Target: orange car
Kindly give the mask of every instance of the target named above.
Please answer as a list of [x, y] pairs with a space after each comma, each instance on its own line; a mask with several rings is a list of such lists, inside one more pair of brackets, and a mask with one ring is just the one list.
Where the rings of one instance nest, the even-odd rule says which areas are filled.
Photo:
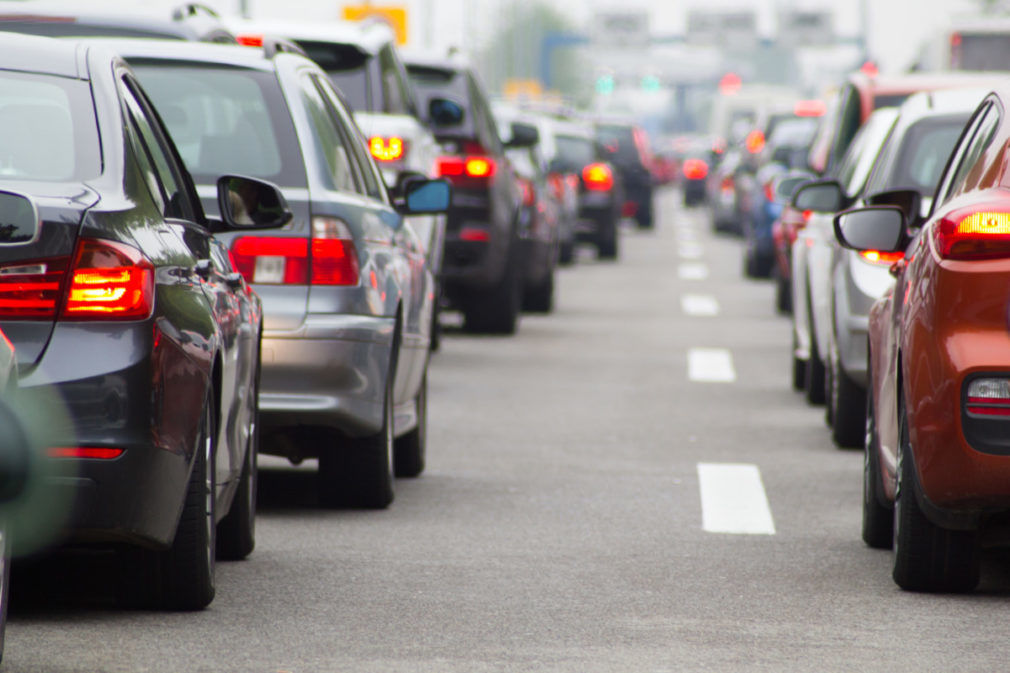
[[835, 218], [835, 233], [844, 246], [860, 250], [905, 251], [905, 256], [891, 268], [896, 280], [893, 290], [875, 303], [869, 319], [869, 393], [863, 507], [863, 540], [872, 547], [894, 547], [893, 579], [904, 589], [931, 591], [971, 591], [978, 583], [980, 542], [1006, 542], [1010, 512], [1010, 157], [1010, 122], [1007, 111], [1009, 89], [987, 96], [966, 126], [940, 181], [931, 213], [924, 221], [913, 214], [919, 210], [918, 198], [910, 195], [904, 208], [884, 206], [845, 211]]

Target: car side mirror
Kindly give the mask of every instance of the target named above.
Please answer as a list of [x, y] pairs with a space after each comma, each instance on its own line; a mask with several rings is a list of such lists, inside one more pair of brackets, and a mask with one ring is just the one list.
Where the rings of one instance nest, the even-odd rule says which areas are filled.
[[225, 230], [252, 230], [278, 228], [283, 226], [292, 220], [293, 215], [280, 189], [271, 183], [254, 178], [234, 175], [224, 175], [217, 180], [218, 194], [218, 204]]
[[509, 148], [519, 148], [532, 147], [539, 143], [539, 131], [535, 126], [519, 122], [513, 122], [511, 125], [511, 137], [505, 146]]
[[10, 247], [30, 244], [37, 240], [41, 230], [39, 215], [35, 202], [29, 197], [15, 192], [5, 191], [0, 191], [0, 247]]
[[884, 252], [897, 252], [904, 248], [906, 241], [905, 227], [906, 219], [900, 207], [887, 205], [888, 206], [872, 206], [844, 211], [835, 216], [834, 221], [835, 236], [841, 245], [847, 248], [859, 251], [874, 250]]
[[829, 179], [825, 180], [815, 180], [799, 187], [794, 193], [791, 204], [793, 208], [803, 211], [828, 212], [836, 212], [842, 210], [846, 204], [846, 198], [841, 186], [837, 181]]
[[452, 100], [444, 98], [432, 98], [428, 104], [428, 117], [432, 124], [441, 127], [449, 127], [461, 125], [465, 118], [465, 113], [462, 105]]
[[414, 178], [406, 181], [403, 187], [403, 202], [398, 209], [404, 215], [445, 213], [450, 206], [452, 189], [450, 183], [444, 179], [427, 180]]

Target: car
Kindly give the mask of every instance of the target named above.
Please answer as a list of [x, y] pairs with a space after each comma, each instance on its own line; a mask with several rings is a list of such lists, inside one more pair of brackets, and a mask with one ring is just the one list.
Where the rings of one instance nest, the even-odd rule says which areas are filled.
[[771, 231], [775, 261], [772, 270], [772, 275], [775, 285], [775, 307], [777, 312], [787, 315], [792, 314], [792, 289], [791, 284], [792, 270], [791, 265], [792, 247], [800, 232], [806, 225], [812, 215], [812, 211], [800, 211], [792, 206], [792, 199], [799, 186], [817, 178], [812, 172], [802, 169], [795, 169], [776, 176], [773, 182], [775, 200], [782, 204], [778, 218], [773, 222]]
[[[866, 327], [871, 306], [891, 285], [890, 267], [902, 255], [878, 251], [857, 252], [843, 248], [833, 236], [831, 240], [829, 319], [824, 326], [828, 336], [825, 385], [827, 416], [830, 421], [832, 438], [840, 448], [862, 448], [865, 430], [867, 343]], [[903, 205], [917, 216], [923, 207], [927, 212], [941, 172], [968, 118], [988, 90], [968, 89], [915, 94], [901, 106], [898, 120], [883, 146], [877, 161], [854, 206], [893, 203]], [[841, 187], [835, 197], [842, 198]]]
[[14, 8], [5, 7], [0, 19], [0, 31], [14, 32], [53, 37], [91, 37], [98, 36], [173, 39], [233, 44], [237, 39], [227, 28], [218, 14], [205, 5], [197, 3], [180, 4], [170, 15], [147, 11], [112, 11], [83, 8], [78, 4], [34, 2]]
[[208, 208], [216, 208], [211, 181], [217, 172], [234, 170], [278, 184], [295, 216], [289, 226], [265, 236], [241, 233], [224, 238], [240, 275], [262, 296], [264, 310], [263, 361], [258, 407], [263, 434], [262, 452], [300, 462], [306, 458], [319, 459], [319, 501], [326, 506], [384, 508], [393, 500], [393, 476], [417, 477], [425, 468], [427, 383], [435, 282], [421, 243], [405, 215], [444, 212], [450, 189], [445, 180], [410, 179], [391, 196], [357, 126], [325, 72], [314, 62], [267, 39], [262, 48], [177, 43], [157, 40], [116, 42], [114, 46], [134, 68], [165, 120]]
[[[437, 174], [453, 182], [453, 201], [448, 213], [443, 274], [444, 298], [447, 304], [463, 313], [465, 330], [476, 333], [513, 334], [518, 330], [524, 282], [523, 275], [524, 264], [521, 231], [522, 192], [513, 167], [506, 155], [487, 95], [474, 69], [459, 56], [405, 51], [403, 57], [410, 78], [422, 102], [421, 108], [444, 152], [437, 162]], [[514, 147], [533, 146], [538, 138], [529, 134], [513, 133], [509, 146]]]
[[640, 229], [651, 229], [654, 225], [654, 212], [652, 174], [650, 169], [651, 160], [646, 132], [639, 126], [626, 121], [615, 119], [600, 119], [595, 122], [596, 139], [603, 152], [603, 156], [619, 175], [625, 198], [622, 215], [633, 218]]
[[1007, 215], [1010, 198], [1006, 180], [1009, 88], [1001, 85], [980, 104], [963, 131], [941, 175], [930, 214], [924, 219], [905, 206], [883, 205], [845, 211], [835, 218], [836, 236], [847, 248], [905, 253], [894, 266], [895, 284], [872, 307], [869, 319], [869, 376], [863, 499], [862, 539], [871, 547], [894, 549], [892, 575], [899, 588], [914, 591], [970, 591], [979, 583], [981, 544], [1006, 545], [1007, 539], [1002, 523], [1010, 509], [1010, 452], [1007, 440], [1010, 415], [1010, 342], [1006, 315], [1010, 282], [1010, 228]]
[[524, 260], [523, 283], [523, 310], [546, 314], [553, 310], [555, 290], [555, 270], [559, 262], [561, 247], [561, 222], [564, 215], [563, 195], [548, 176], [547, 150], [542, 145], [552, 140], [548, 120], [497, 102], [491, 107], [499, 126], [499, 133], [507, 142], [512, 139], [513, 129], [518, 128], [527, 135], [536, 134], [538, 140], [534, 145], [507, 149], [506, 153], [516, 172], [522, 191], [522, 204], [520, 234]]
[[[387, 24], [377, 21], [356, 22], [346, 21], [303, 22], [295, 21], [227, 19], [227, 26], [236, 33], [239, 43], [261, 48], [265, 35], [290, 39], [324, 70], [350, 110], [387, 185], [394, 188], [410, 177], [433, 177], [440, 149], [417, 104], [416, 97], [398, 53], [395, 34]], [[444, 213], [411, 216], [411, 226], [423, 244], [428, 265], [436, 279], [435, 309], [432, 313], [432, 348], [437, 348], [440, 336], [439, 313], [446, 220]]]
[[577, 182], [577, 209], [576, 240], [592, 244], [596, 249], [600, 260], [615, 260], [619, 254], [620, 223], [625, 199], [619, 173], [605, 158], [590, 124], [572, 119], [558, 120], [555, 126], [556, 154], [549, 164], [549, 171], [562, 175], [574, 175]]
[[256, 385], [259, 375], [261, 302], [235, 271], [215, 233], [280, 227], [292, 217], [279, 190], [269, 182], [220, 172], [210, 176], [216, 198], [227, 204], [220, 218], [207, 218], [177, 149], [132, 70], [113, 52], [100, 44], [3, 33], [5, 48], [0, 58], [0, 128], [6, 129], [0, 189], [17, 195], [32, 214], [25, 229], [5, 225], [0, 256], [0, 325], [14, 346], [20, 377], [17, 395], [27, 403], [59, 397], [66, 404], [69, 423], [62, 443], [48, 448], [50, 458], [72, 474], [51, 484], [52, 498], [69, 497], [76, 502], [64, 541], [118, 548], [124, 558], [123, 594], [131, 603], [158, 608], [199, 610], [211, 602], [215, 593], [215, 558], [244, 558], [254, 547], [257, 420]]

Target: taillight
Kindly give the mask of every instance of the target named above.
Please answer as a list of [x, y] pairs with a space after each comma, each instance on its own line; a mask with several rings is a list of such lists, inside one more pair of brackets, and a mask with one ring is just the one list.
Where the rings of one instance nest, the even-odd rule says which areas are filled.
[[735, 187], [733, 177], [727, 176], [722, 179], [720, 186], [722, 192], [733, 191]]
[[99, 447], [52, 447], [47, 450], [47, 455], [51, 458], [68, 458], [91, 459], [98, 459], [109, 460], [117, 458], [124, 454], [125, 450], [121, 448]]
[[1010, 416], [1010, 379], [1004, 378], [978, 378], [971, 381], [966, 392], [967, 402], [967, 411], [972, 414], [991, 416]]
[[245, 46], [258, 47], [263, 47], [263, 35], [255, 34], [240, 34], [235, 37], [238, 44]]
[[534, 186], [530, 181], [520, 177], [518, 180], [522, 195], [522, 204], [527, 207], [535, 205], [536, 197]]
[[0, 319], [20, 319], [55, 318], [62, 285], [70, 259], [65, 257], [34, 262], [21, 262], [0, 267]]
[[813, 210], [805, 210], [800, 212], [800, 218], [797, 222], [797, 230], [800, 230], [806, 227], [810, 220], [813, 214]]
[[359, 278], [359, 265], [352, 235], [346, 224], [339, 219], [326, 217], [317, 217], [312, 220], [313, 235], [311, 241], [301, 237], [261, 237], [245, 236], [234, 239], [231, 250], [235, 266], [248, 282], [266, 284], [357, 285]]
[[407, 144], [401, 137], [390, 137], [374, 136], [369, 139], [369, 151], [376, 160], [388, 162], [401, 160], [404, 156], [407, 149]]
[[772, 181], [767, 181], [764, 185], [763, 189], [765, 198], [768, 202], [774, 203], [776, 199], [775, 198], [775, 191], [774, 186]]
[[756, 154], [763, 150], [766, 142], [764, 134], [759, 130], [753, 130], [746, 136], [745, 145], [749, 153]]
[[708, 174], [708, 166], [705, 161], [698, 159], [688, 159], [683, 162], [682, 171], [685, 179], [691, 180], [701, 180], [706, 178]]
[[566, 187], [564, 178], [559, 173], [550, 173], [548, 176], [548, 183], [555, 199], [559, 200], [563, 200]]
[[154, 301], [154, 267], [137, 249], [112, 241], [96, 239], [82, 239], [78, 247], [68, 286], [66, 299], [61, 318], [68, 320], [89, 320], [104, 319], [127, 320], [147, 318], [151, 313]]
[[952, 213], [940, 221], [933, 231], [939, 255], [946, 259], [973, 260], [1010, 257], [1010, 213], [989, 211], [962, 211]]
[[582, 178], [587, 190], [594, 191], [609, 191], [613, 188], [614, 180], [613, 174], [609, 166], [603, 163], [594, 163], [585, 166], [582, 172]]
[[904, 258], [904, 252], [879, 251], [875, 250], [864, 250], [860, 252], [860, 257], [866, 261], [871, 263], [889, 266]]
[[490, 157], [477, 156], [457, 157], [439, 157], [436, 163], [436, 171], [439, 177], [454, 178], [465, 178], [483, 180], [493, 177], [496, 171], [496, 161]]

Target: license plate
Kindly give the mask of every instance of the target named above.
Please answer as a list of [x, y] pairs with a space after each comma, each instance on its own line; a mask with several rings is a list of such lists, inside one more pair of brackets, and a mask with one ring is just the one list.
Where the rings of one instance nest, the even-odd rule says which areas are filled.
[[256, 258], [253, 282], [258, 283], [282, 283], [284, 278], [285, 264], [285, 258], [282, 256], [260, 256]]

